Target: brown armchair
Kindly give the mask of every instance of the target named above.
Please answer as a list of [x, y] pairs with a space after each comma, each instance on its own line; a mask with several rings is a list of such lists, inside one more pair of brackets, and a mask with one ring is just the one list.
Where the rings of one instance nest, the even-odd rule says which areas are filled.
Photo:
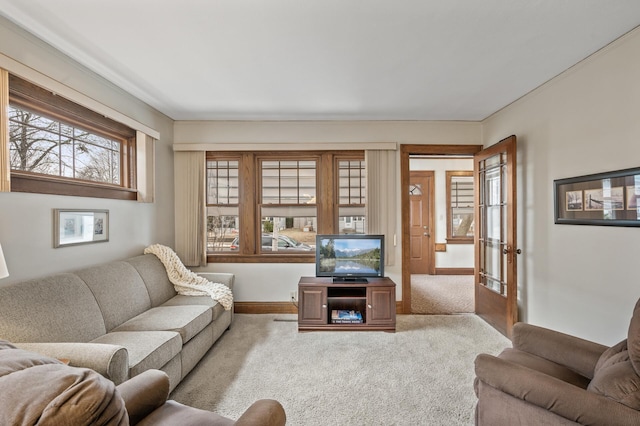
[[486, 354], [478, 355], [475, 362], [476, 379], [474, 385], [478, 399], [476, 407], [476, 426], [521, 425], [640, 425], [640, 301], [637, 302], [629, 328], [627, 338], [614, 346], [609, 347], [555, 331], [523, 323], [516, 324], [513, 329], [512, 348], [506, 349], [496, 357]]
[[175, 401], [167, 400], [169, 392], [169, 380], [167, 374], [158, 370], [148, 370], [116, 386], [112, 382], [90, 369], [71, 367], [55, 359], [16, 348], [8, 342], [0, 340], [0, 424], [105, 425], [159, 425], [202, 426], [284, 426], [286, 419], [283, 407], [275, 400], [257, 400], [235, 421], [208, 411], [186, 406]]
[[285, 414], [281, 404], [274, 400], [264, 399], [254, 402], [235, 422], [211, 412], [184, 405], [172, 400], [167, 400], [169, 392], [169, 378], [164, 372], [157, 370], [148, 370], [116, 386], [124, 401], [131, 425], [165, 425], [224, 426], [228, 425], [243, 426], [285, 426]]

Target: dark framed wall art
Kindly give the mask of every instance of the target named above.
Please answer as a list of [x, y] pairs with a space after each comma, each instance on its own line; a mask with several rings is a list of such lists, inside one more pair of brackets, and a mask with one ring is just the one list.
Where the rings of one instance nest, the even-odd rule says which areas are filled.
[[588, 175], [570, 178], [555, 180], [554, 185], [555, 224], [603, 225], [640, 227], [640, 168], [634, 168], [611, 172]]

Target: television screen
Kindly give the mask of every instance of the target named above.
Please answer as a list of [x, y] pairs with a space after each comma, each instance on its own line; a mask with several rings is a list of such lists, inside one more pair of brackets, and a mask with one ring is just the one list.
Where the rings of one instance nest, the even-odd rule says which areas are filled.
[[359, 278], [374, 277], [384, 277], [384, 235], [316, 235], [316, 277], [334, 277], [335, 281], [343, 280], [347, 281]]

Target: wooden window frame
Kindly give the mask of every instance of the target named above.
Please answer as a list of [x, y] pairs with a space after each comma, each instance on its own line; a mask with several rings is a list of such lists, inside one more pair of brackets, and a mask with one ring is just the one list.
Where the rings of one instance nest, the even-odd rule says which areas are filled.
[[137, 200], [136, 163], [136, 131], [121, 123], [117, 122], [14, 75], [8, 74], [9, 88], [8, 104], [18, 108], [28, 110], [59, 122], [84, 129], [90, 132], [121, 143], [120, 156], [120, 184], [110, 184], [65, 177], [42, 174], [10, 169], [11, 192], [21, 192], [129, 200]]
[[[346, 204], [341, 204], [340, 201], [340, 181], [339, 183], [340, 162], [345, 161], [360, 161], [364, 163], [364, 157], [360, 158], [356, 156], [339, 156], [341, 157], [336, 157], [335, 162], [336, 178], [336, 182], [337, 188], [335, 193], [336, 195], [336, 204], [341, 207], [349, 207], [353, 206], [364, 207], [366, 201], [362, 203], [351, 203], [352, 198], [356, 197], [351, 195], [351, 186], [349, 186], [349, 193], [348, 197], [350, 202]], [[359, 197], [358, 197], [361, 201], [366, 200], [366, 194], [362, 193], [362, 190], [365, 189], [365, 184], [360, 185], [361, 193]], [[359, 177], [362, 184], [362, 180], [366, 181], [366, 167], [364, 168], [365, 172], [364, 177], [362, 172]]]
[[467, 176], [473, 178], [473, 171], [446, 171], [446, 197], [447, 219], [446, 225], [447, 229], [447, 236], [446, 238], [447, 244], [474, 244], [474, 237], [461, 237], [452, 235], [452, 230], [451, 226], [452, 222], [452, 192], [452, 186], [451, 181], [453, 177]]
[[359, 176], [361, 183], [361, 192], [359, 198], [362, 203], [351, 203], [353, 197], [351, 194], [351, 186], [349, 186], [349, 193], [348, 195], [349, 203], [345, 204], [341, 203], [340, 190], [340, 162], [345, 161], [360, 161], [364, 164], [365, 160], [364, 156], [352, 155], [341, 155], [343, 156], [336, 157], [334, 166], [335, 172], [335, 222], [335, 234], [340, 234], [339, 224], [340, 222], [340, 212], [341, 208], [363, 208], [363, 216], [366, 216], [365, 207], [366, 209], [366, 164], [364, 167], [363, 171]]
[[338, 180], [338, 160], [352, 159], [364, 160], [364, 151], [319, 151], [267, 152], [207, 152], [206, 160], [239, 160], [239, 230], [238, 234], [240, 241], [245, 241], [240, 247], [237, 253], [222, 252], [218, 253], [207, 253], [207, 262], [212, 263], [315, 263], [315, 253], [298, 252], [286, 254], [280, 253], [260, 253], [261, 226], [260, 228], [261, 215], [260, 211], [262, 174], [260, 164], [261, 160], [316, 160], [316, 194], [317, 234], [336, 234], [338, 225], [338, 206], [337, 202]]

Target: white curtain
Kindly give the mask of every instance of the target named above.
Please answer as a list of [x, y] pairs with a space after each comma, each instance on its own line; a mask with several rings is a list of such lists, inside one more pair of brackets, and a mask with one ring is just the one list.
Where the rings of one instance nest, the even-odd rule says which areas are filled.
[[366, 214], [367, 234], [385, 234], [385, 265], [395, 265], [396, 220], [398, 187], [396, 173], [396, 150], [365, 150], [366, 174]]
[[137, 181], [138, 201], [145, 203], [153, 203], [155, 199], [155, 139], [141, 131], [137, 131], [136, 141]]
[[175, 250], [185, 266], [206, 266], [206, 244], [205, 229], [206, 225], [205, 178], [205, 163], [206, 159], [204, 151], [192, 152], [174, 152], [175, 212]]

